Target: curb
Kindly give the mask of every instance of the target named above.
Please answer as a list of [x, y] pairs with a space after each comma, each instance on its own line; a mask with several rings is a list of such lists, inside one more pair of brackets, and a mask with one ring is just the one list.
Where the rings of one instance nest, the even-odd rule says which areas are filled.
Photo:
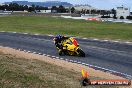
[[[68, 62], [79, 64], [86, 66], [90, 68], [94, 68], [92, 69], [102, 71], [108, 73], [109, 73], [113, 75], [119, 76], [124, 78], [132, 80], [132, 76], [127, 74], [116, 71], [108, 69], [102, 67], [89, 64], [84, 63], [79, 61], [68, 59], [63, 58], [50, 55], [46, 54], [40, 53], [29, 51], [22, 49], [16, 48], [18, 49], [14, 48], [13, 49], [20, 51], [24, 51], [24, 52], [36, 54], [46, 56], [52, 58], [50, 59], [58, 60], [56, 59], [61, 60]], [[10, 48], [12, 47], [8, 47], [6, 48]], [[4, 46], [3, 45], [3, 47], [4, 47]]]

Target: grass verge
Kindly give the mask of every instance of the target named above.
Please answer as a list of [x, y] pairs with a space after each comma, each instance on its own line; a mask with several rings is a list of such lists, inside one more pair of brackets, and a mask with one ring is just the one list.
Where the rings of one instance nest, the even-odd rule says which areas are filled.
[[[78, 72], [72, 70], [68, 70], [64, 68], [53, 64], [47, 63], [43, 61], [35, 60], [26, 59], [22, 58], [17, 58], [14, 56], [1, 53], [0, 54], [0, 87], [3, 88], [82, 88], [82, 86], [80, 84], [79, 79], [81, 76], [82, 75]], [[119, 88], [115, 86], [109, 87], [111, 86], [88, 86], [88, 88], [94, 88], [92, 87], [101, 88]], [[89, 77], [92, 79], [98, 79], [100, 78], [94, 77]]]
[[16, 58], [10, 55], [6, 55], [0, 54], [0, 86], [3, 88], [14, 88], [12, 87], [19, 88], [38, 88], [71, 88], [76, 87], [76, 88], [80, 87], [79, 80], [78, 82], [78, 77], [80, 74], [76, 72], [65, 70], [61, 67], [54, 65], [39, 61], [40, 60], [30, 60], [22, 58]]
[[0, 31], [7, 31], [24, 32], [32, 33], [49, 34], [62, 34], [78, 36], [90, 38], [88, 37], [91, 37], [103, 39], [115, 39], [128, 40], [132, 41], [132, 24], [118, 23], [99, 22], [80, 20], [76, 20], [60, 18], [51, 17], [41, 16], [7, 16], [5, 17], [0, 17]]

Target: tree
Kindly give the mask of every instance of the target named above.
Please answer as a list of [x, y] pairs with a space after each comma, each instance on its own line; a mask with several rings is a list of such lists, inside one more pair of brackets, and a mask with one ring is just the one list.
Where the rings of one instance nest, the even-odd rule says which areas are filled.
[[132, 16], [127, 16], [126, 19], [132, 20]]
[[93, 9], [92, 11], [91, 9], [91, 14], [95, 14], [96, 12], [97, 11]]
[[34, 6], [35, 10], [40, 10], [40, 6], [38, 4], [35, 8]]
[[97, 10], [96, 13], [97, 14], [101, 14], [101, 10]]
[[46, 7], [44, 7], [43, 6], [44, 10], [48, 10], [50, 8]]
[[35, 11], [35, 5], [34, 4], [30, 5], [32, 6], [32, 10]]
[[24, 5], [19, 5], [19, 11], [24, 11]]
[[112, 14], [114, 14], [113, 18], [116, 19], [117, 19], [116, 14], [116, 10], [113, 8], [111, 11]]
[[28, 9], [28, 13], [29, 12], [35, 11], [33, 7], [29, 7]]
[[86, 14], [90, 14], [90, 10], [88, 10], [87, 9]]
[[18, 5], [20, 4], [14, 3], [10, 3], [7, 9], [8, 9], [8, 10], [13, 12], [14, 11], [21, 11], [19, 10], [23, 8], [23, 6]]
[[124, 19], [124, 17], [122, 16], [120, 16], [120, 19]]
[[58, 9], [56, 6], [52, 6], [51, 11], [51, 12], [56, 13]]
[[[37, 10], [48, 10], [48, 7], [44, 7], [37, 5], [39, 6], [35, 6], [33, 3], [32, 7], [28, 7], [27, 5], [20, 5], [16, 3], [11, 3], [8, 5], [3, 5], [1, 6], [0, 4], [0, 10], [13, 11], [11, 12], [16, 11], [22, 11], [26, 10], [30, 12]], [[59, 9], [57, 7], [54, 8]]]
[[66, 11], [65, 7], [61, 5], [60, 5], [58, 9], [58, 12], [61, 13], [65, 13]]
[[71, 9], [71, 13], [74, 13], [75, 12], [75, 8], [73, 6]]
[[105, 10], [101, 10], [101, 15], [104, 15], [102, 16], [106, 15], [106, 11]]
[[110, 17], [111, 11], [107, 11], [106, 13], [108, 14], [106, 15]]
[[4, 10], [8, 10], [9, 9], [8, 5], [5, 4], [4, 6], [3, 4]]
[[25, 9], [23, 10], [28, 10], [28, 6], [26, 5], [22, 7]]
[[33, 4], [31, 5], [33, 6], [28, 8], [28, 12], [34, 12], [35, 10], [35, 5]]
[[0, 6], [0, 10], [5, 10], [4, 6]]
[[81, 12], [83, 14], [85, 14], [85, 10], [83, 8]]

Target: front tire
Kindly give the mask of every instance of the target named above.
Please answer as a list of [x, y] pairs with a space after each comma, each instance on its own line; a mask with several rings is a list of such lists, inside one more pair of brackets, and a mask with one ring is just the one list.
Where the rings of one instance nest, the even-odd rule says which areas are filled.
[[79, 56], [84, 57], [85, 57], [85, 53], [80, 49], [78, 49]]

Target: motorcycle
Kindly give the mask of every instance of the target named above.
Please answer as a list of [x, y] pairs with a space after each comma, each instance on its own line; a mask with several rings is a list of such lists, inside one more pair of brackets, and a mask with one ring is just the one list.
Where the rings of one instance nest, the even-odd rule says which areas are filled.
[[79, 45], [76, 39], [72, 37], [67, 38], [69, 39], [62, 40], [61, 44], [62, 48], [61, 52], [60, 49], [58, 49], [59, 53], [60, 56], [64, 54], [65, 55], [76, 56], [85, 57], [85, 54], [79, 46]]

